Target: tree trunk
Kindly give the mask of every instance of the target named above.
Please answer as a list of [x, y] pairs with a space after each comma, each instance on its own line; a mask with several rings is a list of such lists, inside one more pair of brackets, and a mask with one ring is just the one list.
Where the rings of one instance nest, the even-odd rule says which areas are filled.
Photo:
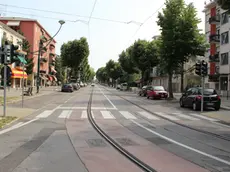
[[181, 69], [181, 86], [180, 91], [183, 92], [184, 90], [184, 64], [182, 64]]
[[171, 72], [168, 76], [168, 86], [169, 98], [171, 99], [175, 98], [173, 96], [172, 81], [172, 75]]

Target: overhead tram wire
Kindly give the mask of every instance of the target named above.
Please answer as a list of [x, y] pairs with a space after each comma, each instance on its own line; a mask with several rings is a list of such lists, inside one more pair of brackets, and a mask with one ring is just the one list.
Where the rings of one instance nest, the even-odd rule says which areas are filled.
[[[4, 4], [0, 4], [0, 6], [5, 6], [14, 8], [30, 10], [44, 12], [55, 14], [67, 15], [68, 16], [84, 18], [90, 18], [94, 20], [98, 20], [110, 22], [125, 24], [141, 24], [140, 22], [134, 21], [122, 21], [110, 19], [97, 17], [80, 15], [78, 14], [74, 14], [61, 12], [55, 11], [45, 10], [33, 8], [19, 6]], [[7, 12], [12, 13], [26, 15], [30, 16], [31, 14], [12, 11], [5, 11], [7, 10], [3, 11], [3, 12]], [[33, 16], [44, 18], [58, 20], [60, 19], [55, 18], [42, 16], [34, 15]], [[74, 22], [77, 20], [69, 20], [65, 19], [65, 21]], [[84, 21], [83, 19], [82, 21]]]
[[[90, 32], [90, 23], [92, 16], [93, 13], [97, 2], [97, 0], [95, 0], [93, 6], [89, 19], [87, 25], [88, 23], [88, 32], [89, 44], [90, 48], [91, 47], [91, 43]], [[92, 52], [90, 56], [91, 66], [92, 64]]]
[[164, 6], [164, 2], [155, 12], [154, 10], [154, 13], [145, 19], [142, 23], [141, 25], [140, 23], [140, 25], [135, 32], [131, 38], [128, 42], [127, 44], [131, 43], [130, 42], [136, 35], [144, 24], [158, 12], [159, 12], [159, 10]]

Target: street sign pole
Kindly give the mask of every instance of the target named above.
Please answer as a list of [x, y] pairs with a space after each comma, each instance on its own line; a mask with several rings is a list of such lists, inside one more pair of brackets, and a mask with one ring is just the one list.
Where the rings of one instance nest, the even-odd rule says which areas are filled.
[[22, 109], [24, 105], [24, 62], [23, 65], [23, 72], [22, 85]]
[[204, 88], [205, 78], [203, 74], [202, 79], [202, 92], [201, 105], [201, 112], [203, 112], [203, 109], [204, 105], [203, 107], [204, 103]]
[[3, 115], [5, 118], [6, 114], [6, 91], [7, 83], [6, 85], [7, 79], [7, 59], [6, 55], [7, 47], [9, 45], [6, 45], [4, 49], [4, 55], [3, 53], [4, 59], [4, 82], [3, 80], [4, 84], [4, 98], [3, 111]]

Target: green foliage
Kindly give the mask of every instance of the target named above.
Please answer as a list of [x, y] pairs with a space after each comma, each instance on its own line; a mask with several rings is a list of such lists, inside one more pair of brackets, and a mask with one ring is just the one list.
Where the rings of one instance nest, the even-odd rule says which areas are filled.
[[130, 54], [132, 50], [132, 46], [131, 46], [127, 49], [125, 50], [127, 51], [121, 51], [123, 52], [119, 55], [119, 59], [118, 60], [123, 70], [129, 74], [139, 73], [139, 71], [137, 67], [131, 58]]
[[106, 68], [104, 67], [99, 68], [96, 72], [96, 77], [99, 81], [104, 83], [108, 81], [108, 76], [106, 70]]
[[56, 56], [55, 69], [57, 72], [56, 76], [57, 80], [61, 82], [62, 83], [64, 83], [64, 79], [65, 71], [63, 70], [65, 70], [62, 66], [62, 61], [60, 57], [61, 56]]
[[122, 76], [123, 75], [123, 71], [119, 63], [117, 62], [112, 61], [114, 60], [109, 60], [106, 64], [105, 69], [108, 76], [108, 77], [113, 79], [114, 80], [115, 80]]
[[69, 43], [64, 43], [61, 47], [61, 54], [63, 66], [65, 66], [70, 67], [75, 69], [79, 67], [81, 63], [84, 58], [88, 57], [89, 53], [89, 48], [88, 43], [86, 38], [83, 37], [79, 39], [81, 40], [75, 40], [67, 42]]
[[[33, 58], [29, 58], [30, 50], [30, 45], [28, 41], [29, 40], [23, 39], [22, 44], [22, 50], [26, 52], [27, 54], [25, 57], [26, 63], [27, 61], [26, 68], [26, 73], [29, 75], [33, 73], [33, 69], [34, 65]], [[20, 30], [18, 30], [18, 33], [24, 36], [24, 33]]]
[[184, 0], [167, 0], [165, 4], [167, 8], [163, 9], [163, 13], [159, 13], [158, 20], [157, 24], [161, 27], [161, 39], [159, 42], [159, 50], [161, 58], [160, 65], [169, 76], [169, 85], [168, 87], [169, 91], [169, 95], [172, 99], [173, 96], [172, 89], [172, 79], [173, 73], [177, 71], [183, 67], [183, 64], [193, 57], [199, 55], [204, 55], [206, 47], [204, 37], [200, 34], [198, 29], [198, 25], [200, 21], [197, 17], [197, 13], [193, 5], [194, 4], [185, 5]]

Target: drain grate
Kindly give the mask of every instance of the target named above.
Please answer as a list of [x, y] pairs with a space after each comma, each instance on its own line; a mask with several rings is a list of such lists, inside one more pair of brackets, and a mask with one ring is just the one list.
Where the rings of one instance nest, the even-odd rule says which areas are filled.
[[133, 146], [138, 144], [136, 143], [130, 139], [128, 138], [116, 138], [116, 141], [123, 146]]
[[86, 139], [87, 144], [91, 147], [106, 147], [107, 145], [103, 139], [88, 139], [87, 141]]
[[145, 139], [157, 145], [161, 145], [170, 144], [172, 143], [159, 137], [150, 137], [152, 138], [147, 138]]

